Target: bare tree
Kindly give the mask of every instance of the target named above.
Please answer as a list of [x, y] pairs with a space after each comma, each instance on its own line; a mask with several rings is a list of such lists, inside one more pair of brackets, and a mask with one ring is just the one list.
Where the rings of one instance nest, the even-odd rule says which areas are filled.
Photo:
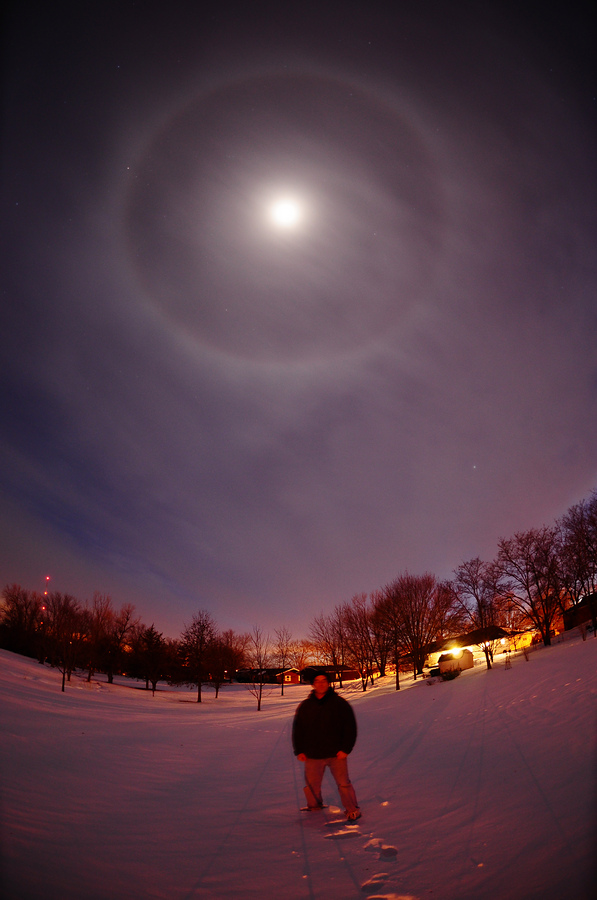
[[301, 671], [309, 665], [315, 664], [318, 660], [318, 652], [313, 642], [307, 639], [300, 639], [293, 642], [290, 661], [292, 666]]
[[135, 640], [135, 651], [138, 669], [146, 681], [146, 691], [151, 683], [152, 693], [155, 694], [158, 682], [165, 676], [169, 657], [167, 640], [159, 633], [153, 624], [149, 626], [140, 626]]
[[434, 575], [427, 573], [417, 577], [406, 573], [400, 576], [385, 589], [386, 600], [390, 609], [389, 614], [393, 621], [395, 630], [393, 639], [402, 650], [411, 656], [415, 678], [422, 673], [426, 655], [429, 647], [441, 634], [445, 623], [448, 619], [455, 600], [453, 592], [447, 589], [445, 584], [438, 582]]
[[139, 619], [134, 619], [135, 607], [131, 604], [123, 604], [119, 611], [115, 613], [109, 623], [105, 640], [103, 659], [103, 666], [108, 678], [108, 683], [112, 685], [115, 670], [120, 670], [122, 660], [127, 644], [131, 640], [135, 630], [139, 625]]
[[216, 626], [210, 614], [206, 610], [201, 610], [194, 616], [190, 626], [185, 627], [180, 639], [180, 650], [183, 667], [185, 683], [197, 687], [197, 703], [201, 702], [202, 696], [201, 690], [203, 682], [208, 679], [208, 657], [210, 645], [216, 640]]
[[280, 667], [281, 671], [281, 696], [284, 696], [284, 670], [289, 667], [293, 652], [293, 641], [291, 632], [286, 626], [275, 630], [275, 642], [273, 648], [273, 658], [276, 665]]
[[[577, 605], [583, 597], [594, 596], [597, 592], [597, 490], [590, 498], [572, 506], [557, 524], [560, 531], [560, 564], [563, 590], [571, 606]], [[597, 614], [594, 601], [590, 606], [594, 636], [597, 637]]]
[[207, 685], [214, 688], [217, 699], [221, 686], [231, 679], [236, 671], [243, 664], [245, 655], [248, 636], [235, 634], [231, 629], [216, 635], [207, 648], [206, 666], [208, 673]]
[[87, 622], [87, 638], [86, 645], [87, 655], [86, 666], [88, 670], [87, 682], [91, 682], [94, 672], [102, 668], [107, 640], [115, 615], [111, 599], [108, 595], [101, 595], [96, 591], [90, 604], [88, 604], [84, 612]]
[[256, 625], [252, 631], [247, 649], [247, 658], [251, 671], [251, 680], [246, 683], [246, 688], [257, 698], [257, 711], [261, 710], [262, 701], [267, 675], [267, 670], [271, 663], [271, 647], [269, 635], [264, 635], [262, 630]]
[[441, 580], [437, 584], [438, 635], [446, 637], [450, 635], [461, 633], [466, 628], [466, 616], [457, 598], [454, 587], [453, 582], [449, 580]]
[[80, 602], [71, 595], [54, 592], [47, 596], [48, 630], [51, 649], [51, 662], [58, 668], [62, 675], [62, 692], [65, 692], [65, 681], [71, 679], [71, 675], [77, 664], [85, 634], [86, 622]]
[[559, 544], [557, 528], [544, 526], [541, 528], [518, 533], [512, 538], [499, 540], [496, 564], [499, 574], [500, 585], [504, 593], [508, 595], [511, 602], [540, 632], [544, 645], [550, 646], [552, 626], [560, 605], [561, 578], [559, 559]]
[[233, 630], [226, 630], [222, 636], [226, 644], [230, 649], [232, 667], [232, 671], [238, 669], [247, 663], [247, 654], [251, 639], [251, 635], [247, 632], [241, 633], [234, 632]]
[[322, 613], [310, 624], [309, 636], [319, 655], [324, 663], [332, 666], [338, 671], [340, 686], [342, 685], [342, 668], [345, 663], [346, 645], [345, 624], [342, 606], [337, 604], [332, 614], [326, 616]]
[[[484, 563], [477, 557], [461, 564], [454, 572], [454, 580], [453, 584], [457, 600], [473, 629], [485, 629], [498, 624], [499, 611], [498, 598], [494, 568], [491, 564]], [[487, 669], [491, 668], [494, 649], [494, 642], [485, 640], [480, 644], [485, 655]]]
[[366, 593], [353, 596], [351, 602], [341, 605], [341, 613], [343, 620], [343, 631], [349, 660], [359, 673], [361, 680], [362, 691], [366, 691], [368, 680], [372, 679], [374, 659], [368, 600]]
[[380, 678], [385, 676], [387, 667], [392, 651], [392, 639], [391, 632], [387, 629], [385, 620], [380, 611], [379, 605], [380, 599], [383, 595], [383, 591], [375, 591], [370, 596], [370, 608], [369, 612], [373, 659], [378, 669]]
[[402, 629], [401, 594], [398, 592], [395, 581], [382, 590], [375, 593], [373, 600], [375, 606], [377, 619], [381, 622], [388, 639], [390, 656], [395, 666], [395, 689], [400, 690], [400, 657], [402, 650], [402, 642], [403, 638]]

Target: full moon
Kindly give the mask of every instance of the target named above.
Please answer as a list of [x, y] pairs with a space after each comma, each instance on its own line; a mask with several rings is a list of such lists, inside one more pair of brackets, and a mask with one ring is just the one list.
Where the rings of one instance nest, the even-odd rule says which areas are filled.
[[270, 216], [273, 222], [278, 226], [284, 228], [290, 228], [296, 225], [299, 221], [301, 217], [301, 208], [298, 202], [291, 198], [280, 198], [271, 205], [270, 210]]

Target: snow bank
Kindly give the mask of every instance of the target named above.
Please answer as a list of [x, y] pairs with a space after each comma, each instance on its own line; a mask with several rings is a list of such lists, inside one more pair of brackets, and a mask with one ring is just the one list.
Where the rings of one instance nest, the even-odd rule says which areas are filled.
[[[389, 679], [365, 694], [347, 690], [359, 722], [359, 739], [349, 765], [364, 815], [357, 825], [347, 825], [334, 807], [319, 813], [302, 813], [302, 772], [289, 747], [293, 709], [309, 690], [301, 686], [271, 691], [258, 714], [253, 697], [243, 687], [224, 688], [217, 702], [208, 691], [201, 706], [190, 692], [161, 690], [153, 697], [135, 683], [74, 680], [62, 695], [58, 672], [0, 650], [0, 764], [2, 776], [2, 896], [14, 900], [81, 900], [183, 900], [217, 898], [252, 900], [343, 900], [347, 898], [440, 898], [449, 900], [589, 898], [594, 876], [597, 640], [579, 638], [525, 657], [514, 657], [508, 670], [501, 661], [491, 672], [477, 666], [451, 682], [408, 681], [398, 694]], [[325, 784], [330, 805], [338, 802], [331, 781]]]

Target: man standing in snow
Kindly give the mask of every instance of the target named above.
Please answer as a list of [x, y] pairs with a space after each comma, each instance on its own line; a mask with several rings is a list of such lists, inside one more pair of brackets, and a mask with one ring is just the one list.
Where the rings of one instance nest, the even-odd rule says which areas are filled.
[[357, 730], [355, 717], [351, 706], [331, 688], [327, 673], [318, 670], [313, 680], [313, 691], [297, 708], [294, 719], [292, 736], [294, 752], [298, 759], [305, 764], [305, 793], [309, 811], [323, 808], [321, 788], [325, 768], [328, 767], [337, 785], [347, 818], [354, 821], [361, 816], [354, 789], [349, 777], [347, 759], [356, 742]]

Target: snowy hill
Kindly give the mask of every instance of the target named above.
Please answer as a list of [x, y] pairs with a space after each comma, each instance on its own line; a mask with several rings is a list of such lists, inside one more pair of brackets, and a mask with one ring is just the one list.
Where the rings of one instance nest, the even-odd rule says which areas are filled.
[[350, 898], [440, 898], [444, 900], [551, 900], [589, 898], [594, 887], [597, 640], [577, 638], [514, 660], [508, 670], [502, 661], [489, 672], [478, 666], [451, 682], [408, 681], [397, 694], [390, 679], [365, 694], [344, 690], [357, 715], [360, 735], [349, 765], [364, 816], [356, 826], [338, 822], [337, 798], [331, 780], [324, 783], [330, 810], [302, 814], [302, 772], [289, 747], [293, 710], [309, 689], [301, 686], [269, 693], [259, 714], [252, 696], [241, 685], [224, 689], [217, 701], [209, 691], [199, 706], [190, 692], [163, 689], [153, 697], [136, 683], [73, 680], [62, 695], [59, 672], [0, 650], [0, 764], [2, 776], [2, 896], [10, 900], [178, 900], [240, 898], [244, 900], [346, 900]]

